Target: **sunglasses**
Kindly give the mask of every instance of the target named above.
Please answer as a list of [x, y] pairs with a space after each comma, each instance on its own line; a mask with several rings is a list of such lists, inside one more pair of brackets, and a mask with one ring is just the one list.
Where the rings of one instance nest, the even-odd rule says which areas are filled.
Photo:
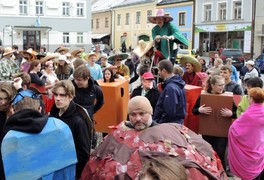
[[122, 61], [122, 59], [116, 59], [116, 61]]
[[41, 94], [34, 93], [31, 95], [23, 95], [20, 93], [18, 93], [18, 95], [17, 93], [11, 101], [12, 105], [16, 105], [18, 102], [22, 101], [25, 97], [29, 97], [33, 99], [40, 99], [41, 98]]

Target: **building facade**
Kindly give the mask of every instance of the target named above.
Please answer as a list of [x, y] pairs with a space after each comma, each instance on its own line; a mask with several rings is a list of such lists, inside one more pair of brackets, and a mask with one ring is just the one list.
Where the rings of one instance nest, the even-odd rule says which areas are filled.
[[262, 0], [255, 0], [253, 4], [254, 5], [253, 8], [255, 10], [255, 14], [254, 25], [255, 25], [254, 32], [254, 57], [256, 57], [260, 54], [261, 54], [264, 48], [264, 4]]
[[198, 49], [201, 55], [208, 55], [208, 51], [215, 51], [221, 48], [236, 48], [241, 49], [246, 55], [251, 53], [253, 44], [251, 43], [252, 35], [252, 0], [199, 0], [199, 2], [196, 0], [195, 12], [195, 37], [194, 48]]
[[112, 20], [112, 11], [111, 7], [114, 6], [115, 6], [123, 2], [125, 0], [107, 0], [109, 1], [101, 0], [96, 0], [98, 1], [94, 1], [92, 5], [92, 18], [91, 22], [92, 34], [92, 43], [95, 44], [106, 44], [110, 46], [111, 46], [112, 36], [112, 31], [113, 27]]
[[127, 49], [131, 48], [132, 49], [136, 47], [138, 43], [138, 41], [142, 39], [146, 41], [152, 40], [151, 31], [154, 25], [148, 21], [148, 16], [154, 15], [156, 7], [157, 1], [155, 0], [127, 0], [117, 5], [112, 7], [112, 25], [113, 23], [112, 30], [112, 40], [113, 48], [120, 48], [125, 45]]
[[162, 0], [161, 2], [157, 4], [157, 8], [159, 9], [163, 8], [165, 12], [170, 14], [171, 17], [173, 17], [173, 19], [172, 23], [174, 23], [185, 37], [188, 39], [190, 47], [184, 47], [187, 48], [192, 49], [193, 29], [193, 1], [187, 0]]
[[18, 0], [20, 1], [12, 0], [0, 0], [0, 37], [2, 46], [10, 46], [14, 44], [18, 45], [20, 50], [24, 49], [32, 48], [37, 51], [38, 51], [41, 46], [45, 46], [48, 51], [54, 51], [58, 46], [63, 45], [72, 49], [82, 48], [89, 49], [91, 46], [91, 2], [86, 0]]

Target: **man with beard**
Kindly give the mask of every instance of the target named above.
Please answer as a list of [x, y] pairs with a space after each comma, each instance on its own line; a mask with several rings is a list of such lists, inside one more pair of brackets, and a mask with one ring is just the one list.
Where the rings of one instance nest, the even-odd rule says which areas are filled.
[[159, 62], [158, 67], [158, 72], [160, 76], [160, 78], [164, 80], [164, 82], [162, 86], [162, 91], [159, 97], [158, 101], [156, 105], [154, 114], [153, 118], [156, 122], [161, 123], [176, 123], [183, 124], [186, 113], [186, 99], [184, 87], [185, 86], [185, 82], [183, 81], [181, 76], [175, 75], [173, 73], [173, 66], [171, 62], [167, 60], [163, 60]]
[[197, 86], [202, 86], [202, 81], [200, 77], [198, 76], [197, 72], [200, 72], [201, 70], [201, 66], [198, 60], [192, 57], [186, 56], [185, 56], [180, 59], [180, 63], [183, 65], [181, 66], [185, 66], [186, 70], [183, 76], [183, 80], [184, 80], [186, 84]]

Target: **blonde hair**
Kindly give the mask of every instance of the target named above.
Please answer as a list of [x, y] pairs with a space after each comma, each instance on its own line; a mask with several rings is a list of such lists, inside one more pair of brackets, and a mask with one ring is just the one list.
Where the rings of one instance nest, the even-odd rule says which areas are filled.
[[64, 88], [66, 95], [72, 98], [75, 96], [75, 88], [71, 81], [69, 80], [62, 80], [58, 82], [54, 85], [54, 86], [52, 90], [52, 93], [56, 93], [56, 90], [60, 87]]
[[162, 157], [157, 158], [153, 158], [145, 163], [142, 170], [140, 174], [140, 178], [139, 179], [147, 178], [147, 177], [154, 180], [176, 180], [174, 179], [181, 180], [187, 180], [187, 175], [185, 167], [182, 165], [180, 163], [176, 158], [168, 157]]
[[173, 73], [176, 75], [183, 76], [184, 72], [183, 69], [179, 66], [175, 66], [173, 69]]

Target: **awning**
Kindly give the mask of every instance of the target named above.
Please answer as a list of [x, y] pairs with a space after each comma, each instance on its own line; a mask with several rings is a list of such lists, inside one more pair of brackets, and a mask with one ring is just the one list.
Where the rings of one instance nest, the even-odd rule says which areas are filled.
[[34, 26], [14, 26], [14, 28], [12, 29], [16, 30], [20, 30], [35, 31], [44, 31], [42, 30], [47, 31], [52, 29], [52, 27], [44, 26], [42, 26], [38, 27]]
[[106, 34], [92, 34], [92, 39], [100, 39], [111, 34], [107, 33], [104, 33]]

